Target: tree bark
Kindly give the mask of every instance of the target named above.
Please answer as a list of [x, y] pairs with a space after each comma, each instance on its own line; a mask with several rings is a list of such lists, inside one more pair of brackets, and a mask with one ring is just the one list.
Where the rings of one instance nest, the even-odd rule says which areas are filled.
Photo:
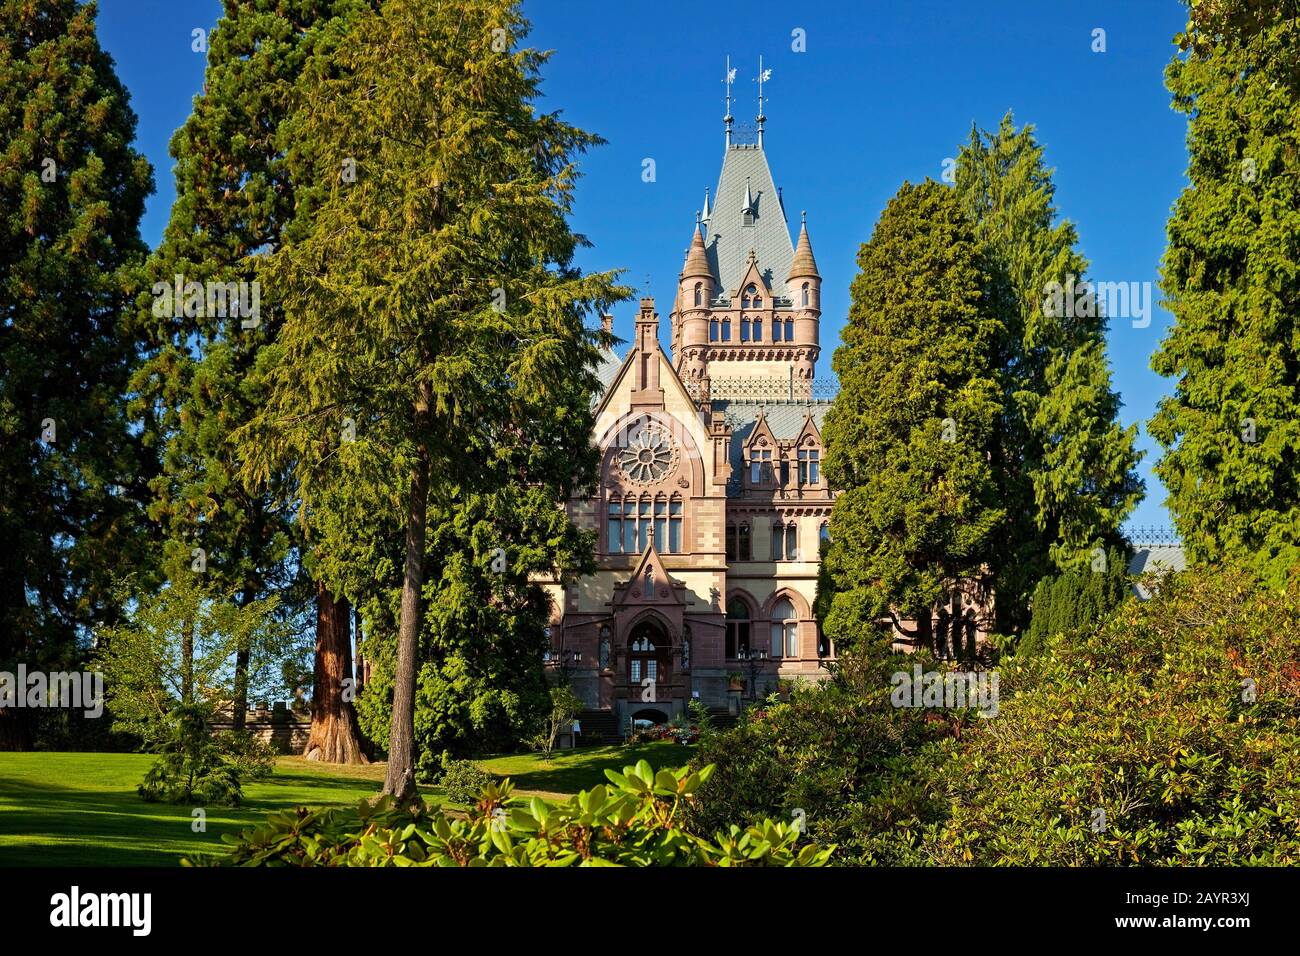
[[[394, 796], [399, 803], [414, 801], [417, 797], [414, 775], [414, 699], [416, 664], [423, 611], [422, 590], [430, 465], [427, 445], [421, 442], [412, 475], [409, 496], [405, 547], [406, 551], [399, 624], [397, 670], [395, 674], [387, 772], [382, 793]], [[428, 401], [423, 394], [417, 417], [422, 419], [427, 415]]]
[[351, 676], [350, 603], [345, 599], [335, 599], [323, 583], [317, 582], [317, 630], [310, 735], [303, 752], [304, 758], [332, 763], [357, 764], [369, 762], [363, 750], [359, 728], [352, 702], [344, 697], [344, 681]]
[[[232, 707], [232, 730], [241, 731], [245, 728], [247, 709], [248, 685], [248, 669], [250, 658], [250, 648], [241, 645], [237, 648], [235, 657], [234, 688]], [[242, 596], [242, 606], [246, 606], [252, 602], [254, 595], [252, 588], [246, 587]]]
[[181, 704], [188, 705], [193, 702], [194, 644], [194, 636], [195, 624], [193, 620], [188, 620], [183, 624], [181, 651]]

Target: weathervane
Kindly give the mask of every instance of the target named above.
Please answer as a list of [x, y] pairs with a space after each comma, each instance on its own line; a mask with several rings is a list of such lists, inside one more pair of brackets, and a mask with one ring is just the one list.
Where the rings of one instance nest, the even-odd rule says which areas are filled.
[[733, 117], [731, 111], [731, 103], [732, 97], [731, 92], [732, 84], [735, 79], [736, 69], [730, 67], [730, 59], [728, 54], [726, 61], [726, 74], [723, 81], [726, 86], [726, 94], [725, 98], [726, 112], [724, 119], [725, 143], [727, 147], [731, 147]]
[[758, 85], [758, 101], [757, 134], [758, 147], [762, 148], [765, 118], [763, 106], [764, 99], [763, 90], [763, 83], [771, 78], [772, 70], [763, 68], [763, 60], [760, 54], [758, 75], [756, 81]]

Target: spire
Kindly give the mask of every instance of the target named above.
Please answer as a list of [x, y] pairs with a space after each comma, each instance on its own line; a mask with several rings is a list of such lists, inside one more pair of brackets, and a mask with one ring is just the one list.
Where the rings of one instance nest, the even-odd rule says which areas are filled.
[[710, 192], [708, 187], [706, 187], [706, 191], [702, 215], [701, 217], [702, 221], [707, 223], [711, 219], [710, 200]]
[[704, 241], [699, 227], [700, 223], [698, 217], [692, 240], [683, 269], [682, 278], [701, 277], [711, 277], [711, 272], [708, 262]]
[[749, 178], [747, 175], [746, 180], [745, 194], [741, 212], [749, 213], [753, 213], [753, 201]]
[[763, 68], [762, 56], [760, 54], [759, 65], [759, 71], [757, 79], [758, 87], [757, 143], [759, 148], [763, 147], [765, 116], [764, 109], [763, 82], [771, 78], [771, 70]]
[[797, 277], [811, 277], [820, 278], [815, 261], [806, 225], [806, 211], [801, 214], [801, 230], [791, 266], [787, 279], [793, 279]]
[[730, 67], [730, 60], [728, 55], [726, 62], [726, 73], [723, 81], [726, 86], [724, 125], [725, 145], [729, 149], [731, 145], [733, 117], [731, 110], [731, 102], [732, 98], [731, 91], [735, 76], [736, 70]]

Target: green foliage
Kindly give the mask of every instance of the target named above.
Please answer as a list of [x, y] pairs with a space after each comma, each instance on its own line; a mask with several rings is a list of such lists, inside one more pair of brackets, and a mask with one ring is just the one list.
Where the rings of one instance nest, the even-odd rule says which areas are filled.
[[135, 606], [128, 622], [102, 630], [94, 664], [105, 673], [105, 697], [116, 729], [150, 738], [178, 704], [202, 704], [213, 708], [228, 707], [235, 698], [235, 675], [230, 663], [238, 647], [249, 652], [248, 687], [268, 695], [280, 688], [277, 669], [296, 644], [293, 631], [273, 614], [277, 599], [271, 597], [240, 606], [231, 595], [212, 594], [197, 575], [179, 576], [155, 594], [137, 594], [131, 599]]
[[1165, 451], [1155, 469], [1169, 493], [1167, 503], [1191, 562], [1245, 561], [1278, 585], [1300, 561], [1300, 422], [1295, 413], [1300, 396], [1300, 334], [1296, 328], [1300, 295], [1300, 134], [1300, 18], [1284, 15], [1282, 5], [1235, 2], [1220, 4], [1196, 3], [1191, 14], [1205, 26], [1192, 50], [1173, 59], [1165, 74], [1175, 109], [1188, 116], [1189, 184], [1174, 204], [1160, 283], [1175, 321], [1152, 360], [1152, 369], [1174, 380], [1173, 394], [1162, 399], [1148, 429]]
[[620, 772], [605, 771], [610, 783], [583, 791], [556, 807], [537, 799], [512, 799], [511, 781], [486, 786], [468, 819], [455, 819], [424, 807], [397, 809], [387, 796], [372, 807], [363, 801], [355, 810], [297, 810], [275, 814], [262, 826], [225, 839], [233, 845], [224, 858], [199, 861], [218, 865], [397, 866], [824, 866], [836, 848], [799, 843], [800, 834], [795, 826], [768, 820], [744, 829], [733, 825], [709, 839], [683, 828], [680, 817], [713, 770], [661, 769], [656, 773], [645, 760]]
[[[18, 661], [43, 670], [73, 670], [85, 664], [76, 640], [88, 629], [118, 620], [122, 611], [112, 587], [115, 576], [141, 566], [148, 549], [140, 531], [144, 478], [150, 469], [120, 403], [136, 347], [133, 325], [120, 319], [146, 250], [137, 228], [152, 184], [150, 165], [132, 146], [136, 124], [127, 93], [96, 37], [97, 4], [65, 0], [0, 0], [0, 317], [0, 608], [0, 669], [12, 671]], [[41, 718], [36, 712], [11, 711], [0, 715], [0, 747], [30, 742], [30, 728], [11, 734], [6, 728]], [[53, 421], [53, 436], [46, 435], [46, 419]]]
[[957, 160], [955, 195], [972, 222], [979, 247], [985, 303], [1002, 321], [990, 353], [1001, 391], [1001, 409], [990, 463], [1008, 519], [992, 563], [999, 629], [1011, 634], [1026, 624], [1029, 592], [1039, 577], [1057, 570], [1087, 568], [1093, 548], [1121, 545], [1120, 525], [1141, 497], [1143, 486], [1137, 475], [1136, 425], [1125, 429], [1119, 424], [1120, 398], [1112, 388], [1105, 349], [1106, 317], [1100, 302], [1063, 315], [1046, 306], [1048, 288], [1082, 286], [1089, 262], [1077, 251], [1078, 235], [1072, 222], [1057, 219], [1052, 176], [1030, 124], [1017, 129], [1009, 112], [994, 132], [973, 129]]
[[188, 704], [174, 707], [160, 723], [151, 727], [147, 743], [150, 750], [159, 755], [157, 762], [149, 769], [137, 790], [145, 801], [207, 805], [238, 805], [242, 796], [240, 768], [247, 763], [226, 760], [227, 743], [213, 733], [210, 724], [212, 708], [201, 704]]
[[840, 491], [833, 509], [818, 598], [819, 617], [837, 648], [846, 649], [863, 640], [893, 608], [907, 615], [933, 606], [954, 580], [977, 575], [988, 560], [1004, 517], [989, 464], [999, 410], [1000, 391], [990, 356], [1003, 326], [983, 305], [975, 236], [952, 191], [929, 180], [917, 187], [906, 183], [885, 209], [870, 241], [861, 247], [848, 321], [832, 362], [842, 387], [824, 425], [827, 481]]
[[1103, 627], [1047, 638], [1042, 652], [1026, 659], [1018, 655], [1002, 670], [1000, 715], [975, 726], [943, 764], [934, 789], [951, 814], [929, 832], [924, 846], [930, 859], [942, 865], [1209, 865], [1296, 864], [1300, 859], [1300, 655], [1293, 637], [1300, 625], [1300, 576], [1293, 576], [1285, 589], [1259, 583], [1250, 573], [1227, 566], [1168, 576], [1151, 601], [1127, 600]]
[[975, 719], [963, 712], [930, 713], [891, 705], [890, 675], [899, 670], [910, 670], [918, 657], [905, 655], [874, 656], [841, 655], [835, 673], [823, 684], [797, 687], [787, 703], [771, 702], [760, 710], [751, 709], [737, 727], [703, 739], [691, 766], [711, 765], [717, 768], [687, 811], [688, 826], [705, 832], [726, 825], [728, 820], [748, 824], [769, 816], [790, 821], [802, 815], [809, 836], [818, 842], [839, 844], [848, 862], [908, 866], [922, 861], [916, 848], [922, 826], [940, 811], [926, 790], [925, 744], [946, 739]]
[[544, 729], [532, 739], [536, 747], [549, 757], [555, 747], [559, 734], [563, 728], [580, 714], [584, 706], [582, 700], [567, 686], [557, 686], [551, 688], [549, 692], [551, 707], [546, 717]]
[[497, 778], [472, 760], [449, 760], [438, 781], [449, 801], [454, 804], [471, 806], [475, 804], [481, 792]]
[[1113, 548], [1105, 554], [1104, 567], [1068, 571], [1041, 579], [1034, 590], [1030, 623], [1016, 648], [1016, 654], [1027, 655], [1039, 652], [1047, 638], [1060, 633], [1091, 629], [1113, 611], [1131, 592], [1132, 580], [1127, 570], [1126, 552]]

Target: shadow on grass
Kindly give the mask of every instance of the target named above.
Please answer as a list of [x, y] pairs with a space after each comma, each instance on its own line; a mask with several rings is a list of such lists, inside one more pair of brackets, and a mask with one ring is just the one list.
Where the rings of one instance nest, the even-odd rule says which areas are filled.
[[661, 742], [642, 745], [601, 747], [555, 752], [549, 762], [535, 754], [498, 757], [483, 761], [485, 768], [499, 776], [510, 778], [520, 790], [569, 795], [609, 782], [603, 772], [607, 769], [619, 772], [645, 758], [655, 769], [681, 766], [689, 761], [694, 748]]

